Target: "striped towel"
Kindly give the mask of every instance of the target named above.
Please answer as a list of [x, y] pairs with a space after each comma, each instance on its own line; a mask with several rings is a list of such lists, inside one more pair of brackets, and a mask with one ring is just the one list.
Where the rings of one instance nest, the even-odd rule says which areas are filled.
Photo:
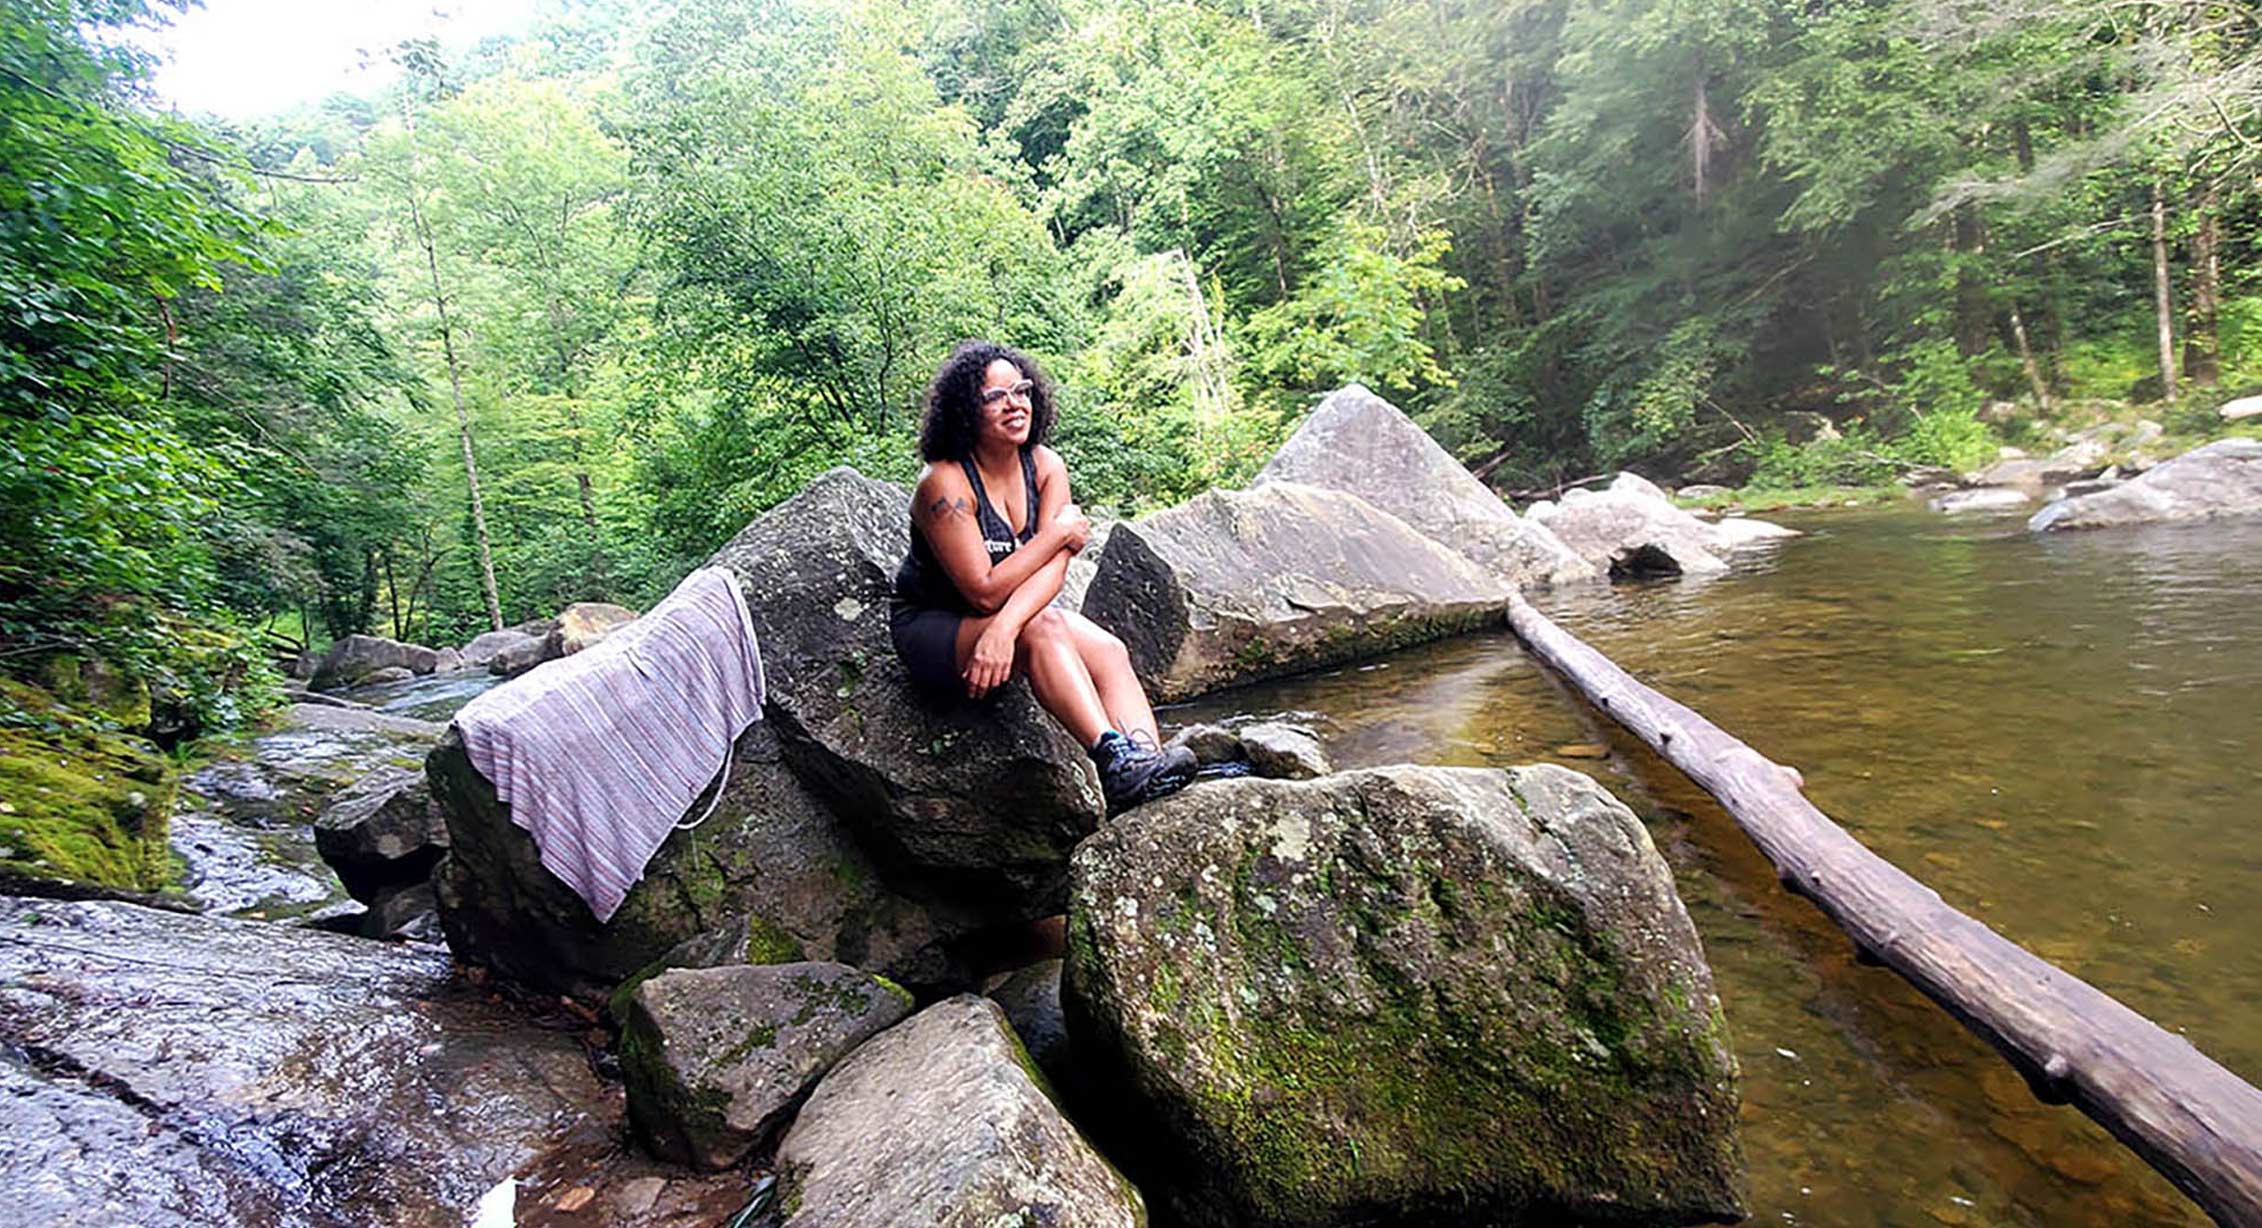
[[490, 780], [518, 826], [532, 834], [543, 865], [581, 895], [599, 921], [608, 921], [696, 796], [726, 768], [736, 736], [759, 717], [765, 684], [751, 620], [737, 578], [725, 568], [694, 571], [655, 608], [583, 652], [550, 662], [473, 700], [454, 717], [472, 764]]

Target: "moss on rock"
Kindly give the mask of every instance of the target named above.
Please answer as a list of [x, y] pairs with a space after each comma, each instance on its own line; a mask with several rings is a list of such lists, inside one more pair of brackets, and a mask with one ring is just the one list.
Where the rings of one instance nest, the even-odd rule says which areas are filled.
[[163, 888], [172, 875], [166, 835], [176, 783], [170, 762], [148, 741], [106, 729], [104, 723], [78, 714], [44, 689], [0, 678], [0, 868], [32, 878], [149, 891]]

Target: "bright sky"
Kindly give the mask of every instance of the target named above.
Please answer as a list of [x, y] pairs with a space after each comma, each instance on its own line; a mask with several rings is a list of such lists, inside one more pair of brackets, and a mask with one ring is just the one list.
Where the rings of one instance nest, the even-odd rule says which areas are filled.
[[240, 120], [274, 113], [300, 102], [316, 101], [340, 89], [360, 92], [389, 80], [394, 71], [385, 53], [404, 38], [436, 35], [448, 47], [461, 48], [489, 35], [523, 30], [530, 25], [538, 0], [205, 0], [154, 39], [166, 59], [153, 78], [158, 93], [187, 113], [210, 112]]

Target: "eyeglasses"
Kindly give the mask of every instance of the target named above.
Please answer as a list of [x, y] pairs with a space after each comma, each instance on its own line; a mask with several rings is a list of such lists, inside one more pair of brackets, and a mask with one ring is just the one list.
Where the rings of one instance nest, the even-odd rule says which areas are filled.
[[993, 408], [1001, 404], [1009, 397], [1021, 404], [1028, 405], [1032, 403], [1034, 385], [1032, 381], [1023, 380], [1007, 388], [993, 388], [983, 391], [980, 397], [981, 405], [985, 408]]

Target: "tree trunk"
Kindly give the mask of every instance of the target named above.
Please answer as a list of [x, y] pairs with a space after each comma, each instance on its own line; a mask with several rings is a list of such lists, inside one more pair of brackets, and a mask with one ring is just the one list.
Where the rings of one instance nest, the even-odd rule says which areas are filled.
[[2223, 1225], [2262, 1225], [2262, 1092], [2118, 1001], [2041, 959], [1945, 903], [1938, 894], [1863, 846], [1802, 796], [1800, 779], [1696, 713], [1642, 685], [1600, 653], [1555, 626], [1518, 595], [1509, 600], [1509, 624], [1528, 647], [1601, 709], [1717, 799], [1775, 867], [1785, 888], [1808, 899], [1851, 936], [1862, 959], [1890, 967], [2004, 1054], [2045, 1103], [2073, 1103], [2119, 1138]]
[[2214, 389], [2220, 385], [2218, 325], [2221, 278], [2219, 251], [2220, 182], [2210, 182], [2200, 198], [2191, 254], [2191, 298], [2186, 310], [2184, 353], [2185, 375], [2194, 386]]
[[2173, 329], [2173, 307], [2170, 272], [2167, 255], [2164, 196], [2158, 179], [2153, 180], [2151, 191], [2152, 250], [2159, 365], [2164, 400], [2173, 401], [2179, 396]]
[[2046, 413], [2052, 408], [2048, 388], [2030, 342], [2024, 319], [2015, 302], [2009, 309], [2008, 315], [2013, 335], [2024, 370], [2036, 399], [2038, 407]]
[[482, 590], [492, 630], [504, 629], [481, 491], [476, 470], [472, 428], [462, 393], [460, 369], [454, 350], [442, 279], [437, 265], [436, 244], [422, 214], [412, 181], [409, 192], [412, 221], [427, 263], [456, 417], [481, 570]]
[[1966, 203], [1955, 210], [1949, 239], [1952, 252], [1956, 253], [1954, 334], [1959, 353], [1966, 357], [1977, 355], [1987, 348], [1991, 318], [1986, 287], [1976, 268], [1977, 258], [1984, 253], [1984, 234], [1977, 208]]

